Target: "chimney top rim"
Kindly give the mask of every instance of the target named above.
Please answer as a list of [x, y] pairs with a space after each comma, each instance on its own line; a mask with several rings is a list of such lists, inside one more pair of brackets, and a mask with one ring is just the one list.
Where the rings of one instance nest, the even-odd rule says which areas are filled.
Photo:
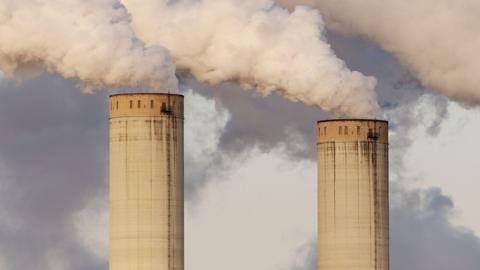
[[317, 124], [331, 122], [377, 122], [384, 123], [388, 124], [389, 122], [386, 120], [376, 119], [358, 118], [359, 119], [353, 118], [342, 118], [338, 119], [329, 119], [317, 121]]
[[184, 98], [184, 95], [180, 94], [165, 93], [153, 92], [140, 92], [136, 93], [121, 93], [113, 94], [109, 95], [110, 98], [114, 97], [125, 96], [135, 96], [142, 95], [149, 96], [147, 95], [158, 96], [174, 96]]

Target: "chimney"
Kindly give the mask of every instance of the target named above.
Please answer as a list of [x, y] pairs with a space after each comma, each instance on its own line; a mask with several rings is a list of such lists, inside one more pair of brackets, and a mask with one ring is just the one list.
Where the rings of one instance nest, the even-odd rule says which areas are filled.
[[318, 270], [389, 270], [389, 210], [388, 187], [388, 122], [379, 120], [345, 119], [343, 120], [330, 120], [318, 122], [318, 139], [317, 143], [318, 175]]
[[110, 247], [109, 270], [137, 269], [154, 270], [158, 269], [173, 270], [183, 270], [184, 264], [183, 248], [184, 244], [183, 173], [183, 96], [170, 94], [148, 93], [110, 95], [109, 139], [110, 147], [109, 181], [110, 189], [109, 201], [110, 205]]

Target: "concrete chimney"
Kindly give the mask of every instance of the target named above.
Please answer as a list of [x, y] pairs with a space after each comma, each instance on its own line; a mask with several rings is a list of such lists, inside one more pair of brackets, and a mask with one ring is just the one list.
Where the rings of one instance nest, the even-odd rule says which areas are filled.
[[184, 264], [183, 244], [184, 246], [183, 173], [183, 96], [179, 95], [151, 93], [111, 95], [110, 100], [109, 138], [110, 144], [110, 193], [109, 197], [110, 207], [110, 247], [109, 270], [183, 270]]
[[389, 270], [389, 210], [388, 187], [388, 122], [377, 120], [346, 120], [330, 120], [318, 122], [318, 141], [317, 145], [318, 171], [318, 270]]

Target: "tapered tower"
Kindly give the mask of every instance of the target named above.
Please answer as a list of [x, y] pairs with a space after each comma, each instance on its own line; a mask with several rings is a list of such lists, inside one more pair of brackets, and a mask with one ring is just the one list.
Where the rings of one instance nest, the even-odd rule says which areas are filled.
[[110, 132], [109, 136], [110, 146], [110, 192], [109, 196], [110, 208], [110, 270], [183, 270], [184, 261], [183, 248], [184, 240], [183, 213], [183, 96], [179, 95], [150, 93], [116, 94], [110, 97]]
[[318, 165], [318, 270], [389, 270], [389, 210], [388, 187], [388, 122], [376, 120], [348, 120], [335, 120], [319, 121], [318, 126], [318, 141], [317, 145]]

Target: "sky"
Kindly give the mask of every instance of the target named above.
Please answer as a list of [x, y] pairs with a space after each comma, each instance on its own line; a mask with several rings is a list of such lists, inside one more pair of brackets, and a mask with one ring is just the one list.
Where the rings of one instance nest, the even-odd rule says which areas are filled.
[[[185, 144], [186, 222], [186, 269], [196, 270], [237, 269], [268, 270], [316, 270], [316, 191], [315, 122], [332, 116], [329, 112], [287, 97], [283, 91], [264, 92], [254, 90], [244, 91], [241, 82], [226, 79], [213, 85], [198, 74], [184, 70], [178, 72], [179, 90], [186, 97]], [[68, 78], [51, 68], [27, 78], [0, 77], [0, 270], [32, 269], [59, 270], [99, 270], [108, 268], [108, 90], [86, 92], [79, 78]], [[417, 68], [423, 70], [423, 62], [406, 62], [395, 46], [388, 46], [382, 31], [370, 36], [362, 34], [363, 29], [343, 29], [330, 21], [344, 22], [352, 18], [344, 14], [337, 15], [327, 5], [318, 7], [327, 15], [324, 37], [335, 56], [344, 61], [347, 69], [361, 72], [366, 77], [375, 77], [379, 106], [390, 123], [391, 269], [396, 270], [464, 270], [480, 269], [480, 217], [476, 208], [479, 173], [476, 167], [480, 128], [480, 109], [446, 89], [436, 88], [436, 83], [427, 84], [424, 73], [416, 75]], [[452, 74], [452, 85], [458, 83]]]

